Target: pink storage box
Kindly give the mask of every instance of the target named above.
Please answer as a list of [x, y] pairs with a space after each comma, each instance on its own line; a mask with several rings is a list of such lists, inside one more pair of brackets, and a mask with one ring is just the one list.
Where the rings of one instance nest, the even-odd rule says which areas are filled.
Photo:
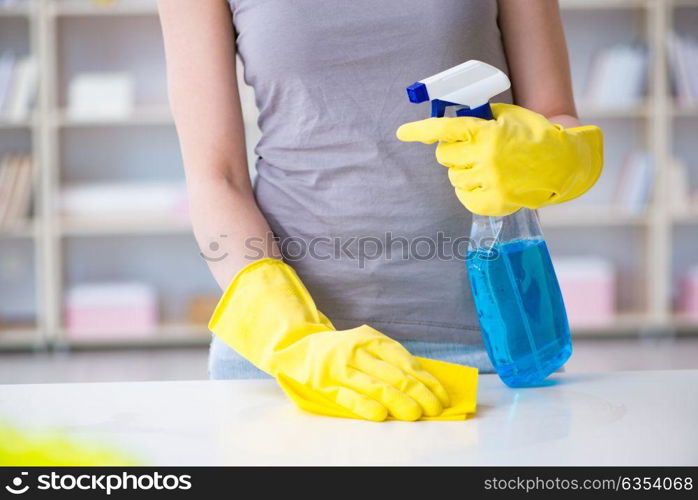
[[554, 263], [557, 276], [559, 281], [567, 312], [569, 322], [571, 327], [599, 327], [609, 324], [614, 318], [616, 306], [616, 274], [613, 264], [605, 259], [590, 257], [580, 257], [578, 258], [566, 258], [556, 259]]
[[78, 285], [68, 291], [64, 315], [68, 339], [115, 339], [146, 338], [152, 336], [156, 331], [159, 316], [157, 294], [154, 288], [146, 284], [122, 282], [123, 283], [95, 283]]
[[679, 298], [679, 311], [684, 314], [689, 318], [698, 321], [698, 265], [688, 270], [681, 283], [681, 292]]

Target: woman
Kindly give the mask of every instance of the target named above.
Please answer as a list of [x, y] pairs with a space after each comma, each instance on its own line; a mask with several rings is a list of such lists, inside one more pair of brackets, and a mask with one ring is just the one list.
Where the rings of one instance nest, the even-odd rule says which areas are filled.
[[[550, 0], [384, 0], [380, 1], [254, 0], [208, 1], [160, 0], [171, 102], [184, 158], [195, 235], [217, 282], [226, 292], [210, 324], [215, 336], [210, 351], [211, 378], [246, 378], [264, 376], [252, 363], [279, 380], [312, 389], [360, 417], [380, 421], [388, 416], [408, 420], [440, 413], [449, 400], [440, 384], [409, 353], [491, 370], [482, 342], [462, 259], [454, 243], [470, 232], [469, 208], [488, 215], [510, 213], [522, 206], [533, 208], [579, 196], [594, 183], [601, 169], [601, 138], [597, 127], [579, 127], [572, 95], [566, 49], [557, 3]], [[399, 130], [402, 141], [440, 142], [437, 158], [450, 169], [449, 176], [435, 167], [431, 148], [398, 142], [394, 133], [401, 124], [423, 118], [428, 108], [407, 103], [404, 86], [470, 59], [479, 59], [504, 70], [513, 82], [513, 94], [499, 95], [498, 100], [519, 105], [495, 107], [496, 123], [468, 118], [416, 121]], [[262, 137], [256, 148], [258, 177], [253, 188], [249, 178], [235, 68], [236, 53], [243, 61], [246, 81], [255, 88]], [[494, 177], [484, 183], [470, 175], [479, 170], [466, 148], [474, 137], [491, 145], [472, 152]], [[506, 161], [513, 156], [526, 160], [523, 172]]]

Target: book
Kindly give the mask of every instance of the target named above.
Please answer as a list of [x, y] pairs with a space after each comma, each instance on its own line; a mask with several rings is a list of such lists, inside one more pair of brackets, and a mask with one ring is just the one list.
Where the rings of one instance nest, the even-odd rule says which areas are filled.
[[691, 203], [690, 194], [690, 183], [687, 165], [681, 159], [674, 157], [669, 162], [667, 168], [667, 192], [670, 193], [670, 205], [673, 213], [679, 214], [690, 207]]
[[645, 91], [647, 76], [647, 50], [643, 44], [637, 43], [633, 44], [621, 44], [606, 48], [597, 52], [592, 61], [587, 80], [587, 84], [582, 96], [582, 104], [590, 107], [620, 109], [630, 108], [637, 105], [642, 101]]
[[19, 172], [20, 160], [18, 155], [14, 154], [10, 154], [3, 157], [2, 167], [3, 173], [0, 186], [1, 190], [0, 197], [0, 227], [4, 227], [8, 224], [13, 194], [16, 184]]
[[61, 211], [63, 216], [73, 219], [92, 219], [105, 217], [116, 218], [139, 218], [147, 217], [169, 219], [178, 219], [187, 203], [186, 188], [182, 182], [133, 182], [123, 181], [121, 182], [99, 182], [75, 184], [71, 184], [64, 186], [61, 192]]
[[689, 87], [691, 96], [690, 100], [693, 106], [698, 105], [698, 39], [689, 39], [688, 37], [684, 37], [684, 46], [685, 58], [687, 59]]
[[652, 156], [648, 151], [640, 150], [630, 152], [627, 156], [620, 173], [617, 187], [615, 193], [615, 204], [620, 208], [632, 214], [641, 214], [649, 203], [653, 186], [655, 165]]
[[18, 224], [25, 222], [29, 218], [31, 211], [31, 206], [34, 169], [31, 155], [26, 154], [18, 156], [16, 179], [14, 189], [10, 196], [9, 205], [6, 216], [6, 225]]
[[24, 154], [6, 154], [0, 163], [0, 227], [8, 227], [24, 221], [28, 218], [31, 212], [31, 197], [33, 185], [33, 163], [30, 155]]
[[2, 221], [3, 215], [9, 203], [10, 188], [9, 177], [10, 171], [9, 167], [10, 155], [7, 154], [0, 158], [0, 221]]
[[10, 50], [4, 50], [0, 56], [0, 116], [4, 115], [5, 106], [10, 90], [15, 63], [15, 54]]
[[7, 97], [7, 102], [4, 108], [4, 116], [11, 121], [20, 121], [28, 118], [32, 109], [36, 96], [38, 80], [38, 71], [36, 60], [32, 57], [25, 57], [17, 62], [12, 78], [12, 80]]
[[580, 256], [558, 257], [554, 259], [554, 266], [565, 303], [569, 322], [572, 327], [595, 327], [602, 326], [611, 322], [616, 313], [617, 271], [613, 262], [604, 257], [589, 255], [591, 256]]
[[689, 107], [698, 105], [698, 40], [672, 32], [668, 35], [667, 44], [669, 63], [672, 71], [674, 91], [676, 96], [677, 103], [681, 106]]
[[91, 72], [78, 74], [69, 82], [67, 116], [77, 120], [92, 120], [125, 119], [133, 113], [135, 98], [135, 84], [133, 76], [127, 72]]
[[116, 338], [145, 338], [156, 333], [159, 316], [158, 293], [154, 286], [143, 282], [96, 282], [76, 284], [67, 290], [65, 303], [64, 318], [68, 336], [75, 339]]

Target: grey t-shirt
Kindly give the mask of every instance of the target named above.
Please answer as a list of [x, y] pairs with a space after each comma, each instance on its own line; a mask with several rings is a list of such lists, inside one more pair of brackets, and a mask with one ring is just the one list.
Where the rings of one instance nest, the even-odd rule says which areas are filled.
[[[255, 89], [262, 137], [256, 148], [258, 158], [255, 190], [258, 204], [281, 242], [287, 262], [295, 268], [320, 307], [337, 328], [349, 328], [365, 323], [396, 339], [479, 344], [481, 340], [463, 258], [471, 217], [456, 198], [444, 168], [435, 162], [433, 146], [399, 143], [394, 134], [400, 124], [429, 116], [429, 104], [416, 105], [408, 102], [405, 86], [470, 59], [480, 59], [507, 71], [497, 20], [496, 0], [231, 0], [238, 50], [245, 69], [244, 80]], [[461, 257], [449, 255], [455, 246]]]

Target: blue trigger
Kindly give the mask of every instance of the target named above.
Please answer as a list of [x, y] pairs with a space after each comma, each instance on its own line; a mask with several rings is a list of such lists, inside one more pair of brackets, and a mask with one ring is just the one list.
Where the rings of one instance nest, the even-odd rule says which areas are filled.
[[438, 99], [435, 99], [431, 101], [432, 106], [431, 111], [431, 117], [442, 117], [445, 115], [445, 111], [447, 106], [451, 106], [458, 105], [457, 103], [453, 103], [451, 102]]
[[495, 119], [494, 118], [489, 102], [482, 105], [474, 108], [463, 108], [456, 111], [456, 116], [466, 116], [479, 118], [489, 120]]
[[[479, 118], [489, 120], [494, 119], [489, 102], [482, 105], [474, 108], [464, 107], [456, 111], [456, 116], [466, 116]], [[444, 117], [446, 108], [450, 106], [459, 106], [459, 104], [438, 99], [431, 100], [432, 107], [431, 112], [431, 117]]]

